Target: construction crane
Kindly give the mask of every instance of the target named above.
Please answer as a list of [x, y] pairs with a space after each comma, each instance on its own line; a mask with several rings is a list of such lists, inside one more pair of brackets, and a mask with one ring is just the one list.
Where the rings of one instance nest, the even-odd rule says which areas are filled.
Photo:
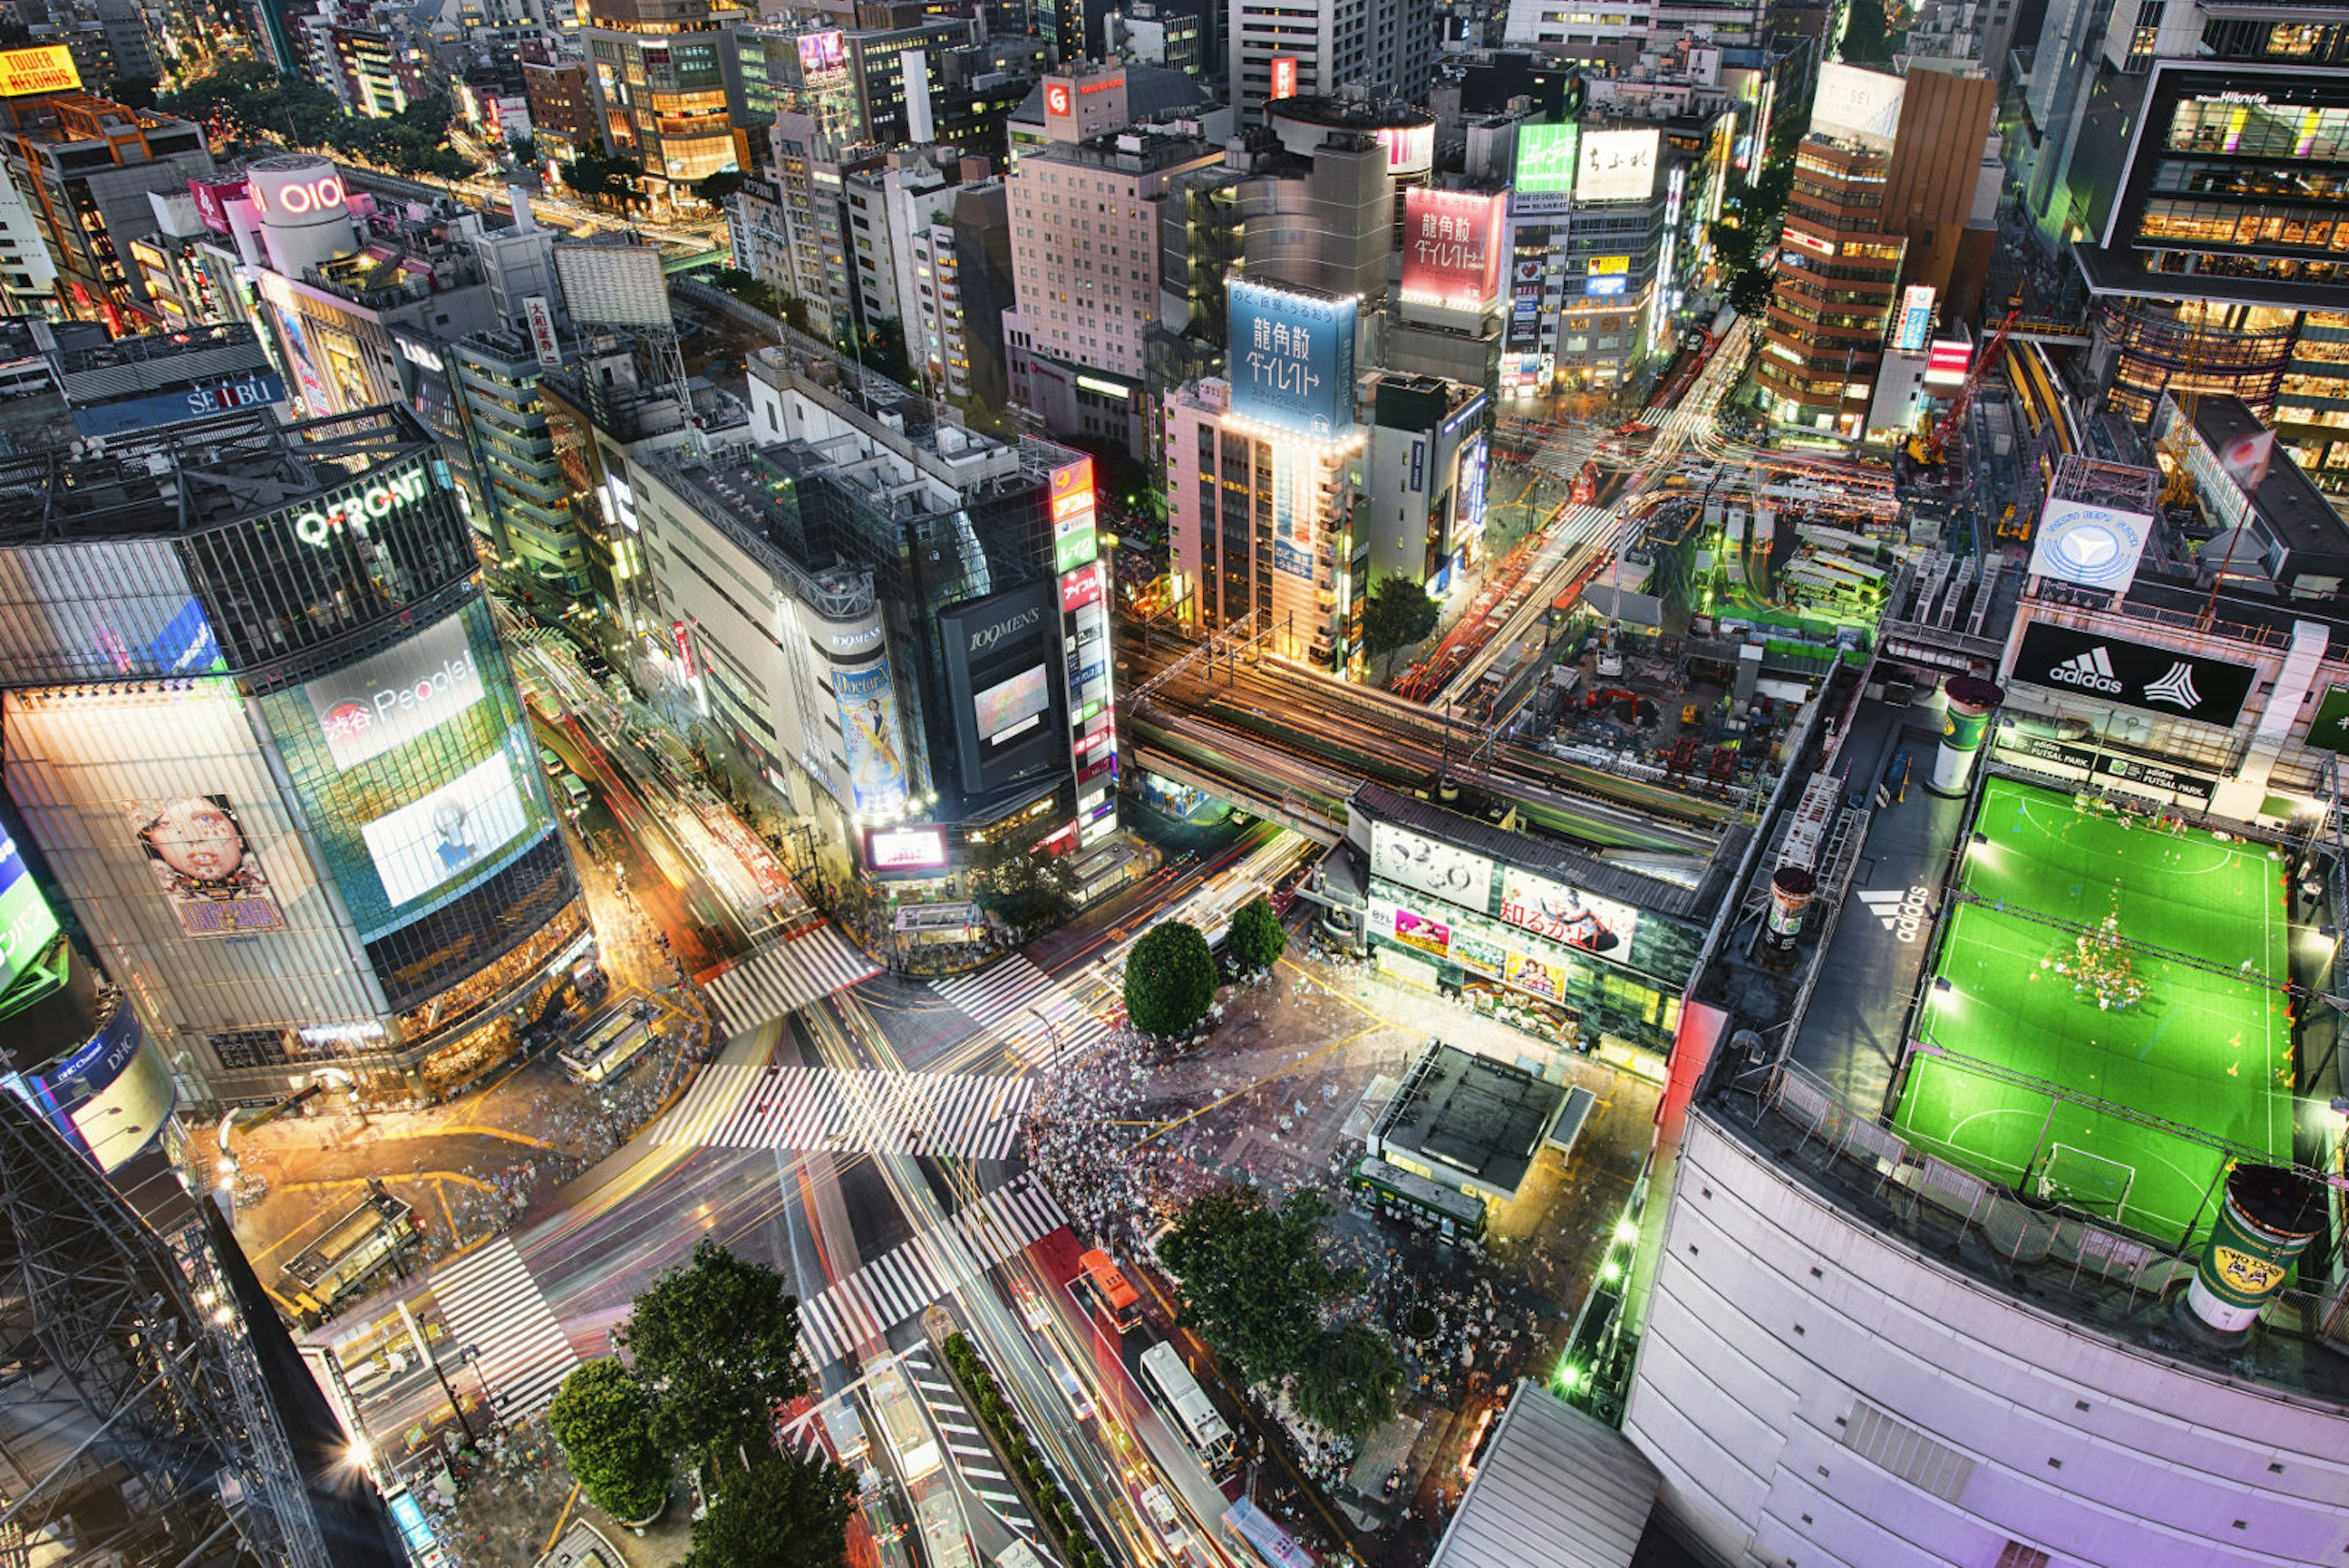
[[2011, 308], [1983, 352], [1978, 356], [1945, 413], [1930, 431], [1910, 436], [1907, 448], [1909, 458], [1921, 466], [1938, 466], [1942, 462], [1947, 443], [1973, 400], [1982, 380], [1999, 362], [2011, 332], [2022, 314], [2020, 307]]

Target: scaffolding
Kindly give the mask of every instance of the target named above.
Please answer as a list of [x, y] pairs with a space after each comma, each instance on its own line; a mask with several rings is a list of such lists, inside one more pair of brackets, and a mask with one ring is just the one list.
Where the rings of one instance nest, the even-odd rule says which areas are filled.
[[140, 1218], [94, 1167], [18, 1096], [0, 1091], [0, 1325], [8, 1351], [0, 1360], [0, 1565], [116, 1563], [128, 1568], [327, 1568], [328, 1559], [293, 1457], [232, 1300], [220, 1283], [193, 1205], [169, 1243]]

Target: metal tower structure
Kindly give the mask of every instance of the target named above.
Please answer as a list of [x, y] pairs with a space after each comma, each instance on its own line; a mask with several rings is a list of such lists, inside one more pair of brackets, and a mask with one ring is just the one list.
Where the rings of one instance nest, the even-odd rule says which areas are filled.
[[193, 1200], [167, 1240], [135, 1213], [100, 1172], [16, 1095], [0, 1090], [0, 1566], [106, 1564], [134, 1568], [328, 1568], [328, 1555], [233, 1303], [221, 1285]]

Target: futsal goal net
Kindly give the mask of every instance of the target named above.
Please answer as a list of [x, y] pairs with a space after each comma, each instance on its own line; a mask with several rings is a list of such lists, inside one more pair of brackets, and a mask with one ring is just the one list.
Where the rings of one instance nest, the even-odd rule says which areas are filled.
[[2042, 1201], [2059, 1202], [2087, 1212], [2117, 1220], [2123, 1217], [2137, 1172], [2133, 1166], [2054, 1140], [2033, 1171], [2036, 1194]]

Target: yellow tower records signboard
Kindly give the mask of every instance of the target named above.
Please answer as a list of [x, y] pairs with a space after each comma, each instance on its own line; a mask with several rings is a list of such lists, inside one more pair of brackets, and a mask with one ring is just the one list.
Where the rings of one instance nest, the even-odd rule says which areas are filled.
[[62, 46], [44, 46], [0, 51], [0, 99], [80, 90], [82, 83], [69, 50]]

